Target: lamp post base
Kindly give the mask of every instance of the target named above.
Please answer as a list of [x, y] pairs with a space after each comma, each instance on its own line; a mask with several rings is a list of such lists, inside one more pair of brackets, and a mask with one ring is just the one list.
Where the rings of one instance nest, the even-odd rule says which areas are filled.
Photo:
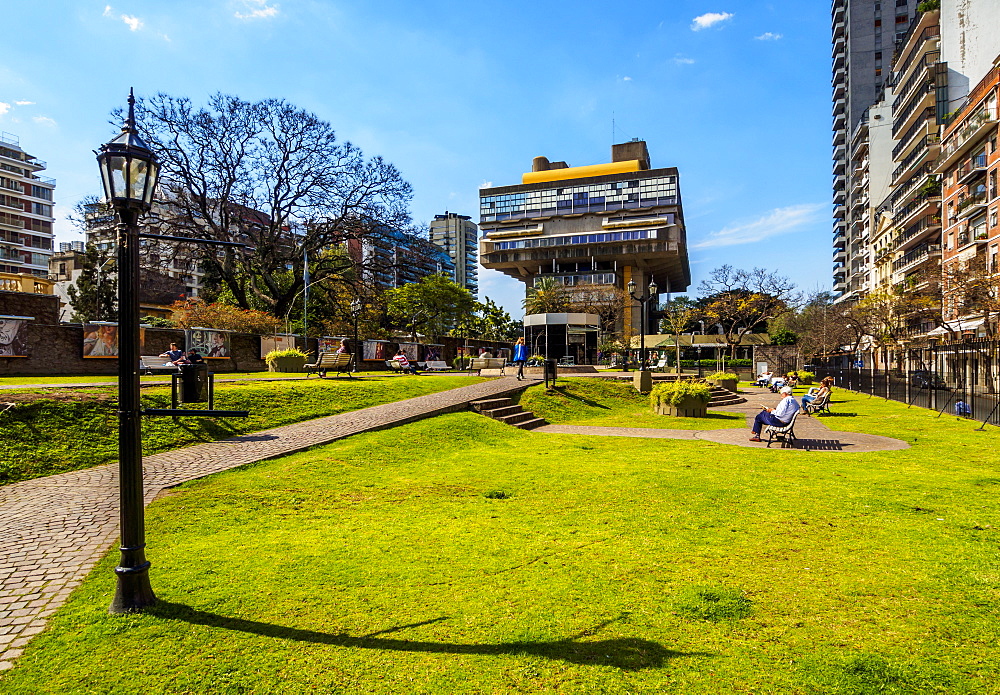
[[115, 595], [109, 609], [109, 614], [123, 614], [140, 612], [157, 601], [150, 584], [148, 570], [150, 566], [150, 562], [144, 562], [136, 567], [125, 567], [119, 566], [115, 568], [117, 583]]
[[633, 384], [637, 391], [644, 393], [649, 393], [652, 389], [652, 376], [650, 371], [641, 369], [634, 373], [633, 378]]

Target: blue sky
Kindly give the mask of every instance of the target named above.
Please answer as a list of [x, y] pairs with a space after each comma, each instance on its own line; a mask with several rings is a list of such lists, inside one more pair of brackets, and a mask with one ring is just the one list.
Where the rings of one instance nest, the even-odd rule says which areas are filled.
[[[830, 22], [829, 2], [731, 0], [706, 2], [523, 2], [491, 3], [299, 0], [173, 0], [169, 2], [52, 0], [45, 2], [10, 2], [5, 7], [5, 58], [0, 67], [0, 130], [17, 134], [24, 149], [49, 163], [45, 174], [57, 179], [57, 217], [100, 186], [92, 151], [115, 134], [108, 112], [123, 104], [131, 85], [139, 96], [160, 91], [201, 101], [217, 90], [249, 99], [281, 97], [330, 121], [341, 137], [394, 163], [414, 188], [413, 219], [426, 222], [446, 210], [478, 217], [478, 187], [515, 184], [537, 154], [577, 166], [608, 161], [612, 142], [638, 137], [647, 140], [653, 165], [679, 167], [694, 288], [717, 265], [762, 266], [788, 275], [804, 290], [829, 289], [831, 283]], [[481, 269], [481, 290], [519, 316], [523, 284]], [[59, 241], [83, 238], [64, 220], [56, 223]]]

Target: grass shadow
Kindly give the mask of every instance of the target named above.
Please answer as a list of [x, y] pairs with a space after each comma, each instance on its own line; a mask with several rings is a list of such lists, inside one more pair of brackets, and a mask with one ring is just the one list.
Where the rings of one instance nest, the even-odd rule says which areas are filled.
[[857, 413], [839, 412], [828, 412], [821, 414], [817, 414], [816, 417], [820, 417], [824, 419], [832, 417], [857, 417]]
[[591, 407], [609, 410], [613, 409], [611, 407], [575, 394], [569, 393], [568, 391], [556, 388], [558, 393], [570, 399], [581, 402]]
[[579, 634], [561, 640], [534, 642], [514, 642], [484, 645], [410, 640], [387, 638], [385, 634], [447, 620], [447, 616], [411, 624], [397, 626], [366, 635], [332, 634], [219, 615], [195, 609], [186, 605], [161, 600], [145, 612], [149, 615], [168, 620], [178, 620], [192, 624], [236, 631], [284, 640], [388, 651], [480, 655], [507, 655], [528, 654], [583, 665], [611, 666], [628, 671], [663, 667], [676, 658], [714, 655], [709, 653], [672, 651], [654, 641], [638, 638], [619, 638], [606, 640], [580, 642], [580, 637], [592, 634], [615, 620], [609, 620]]

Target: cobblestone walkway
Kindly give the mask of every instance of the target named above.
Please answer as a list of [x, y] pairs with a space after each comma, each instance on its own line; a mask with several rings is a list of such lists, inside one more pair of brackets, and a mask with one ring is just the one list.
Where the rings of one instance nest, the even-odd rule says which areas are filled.
[[[49, 616], [56, 611], [118, 537], [118, 472], [116, 463], [0, 487], [0, 670], [9, 669], [33, 635], [43, 631]], [[144, 458], [144, 497], [147, 505], [165, 488], [253, 462], [269, 459], [363, 432], [389, 428], [431, 416], [464, 409], [473, 400], [510, 395], [535, 382], [508, 377], [446, 391], [153, 455]]]

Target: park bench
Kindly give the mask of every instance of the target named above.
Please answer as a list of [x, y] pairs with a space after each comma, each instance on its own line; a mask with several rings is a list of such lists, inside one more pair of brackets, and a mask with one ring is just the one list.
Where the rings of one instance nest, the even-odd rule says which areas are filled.
[[484, 357], [478, 357], [471, 360], [470, 370], [480, 371], [484, 369], [499, 369], [501, 374], [504, 375], [505, 371], [506, 361], [504, 358]]
[[565, 356], [560, 358], [558, 362], [558, 366], [575, 366], [575, 357], [571, 356]]
[[140, 371], [146, 374], [153, 374], [159, 372], [181, 372], [180, 367], [169, 363], [169, 358], [155, 355], [140, 356]]
[[450, 369], [449, 365], [445, 361], [441, 360], [431, 360], [426, 362], [425, 363], [425, 369], [429, 371], [442, 371]]
[[668, 365], [667, 363], [667, 359], [664, 358], [657, 361], [656, 363], [652, 368], [653, 371], [666, 371]]
[[348, 353], [320, 352], [315, 363], [303, 365], [303, 369], [306, 373], [306, 378], [308, 378], [310, 373], [317, 372], [322, 379], [328, 371], [333, 371], [337, 374], [345, 373], [352, 378], [351, 370], [353, 363], [353, 356]]
[[389, 359], [384, 361], [389, 370], [394, 372], [410, 374], [412, 373], [408, 367], [404, 367], [400, 362], [394, 359]]
[[782, 426], [768, 425], [765, 427], [764, 432], [767, 436], [767, 447], [769, 448], [772, 442], [777, 440], [782, 442], [782, 448], [791, 447], [793, 442], [796, 438], [794, 431], [794, 425], [799, 411], [796, 411], [787, 425]]
[[815, 399], [806, 405], [805, 410], [807, 414], [820, 413], [831, 413], [829, 406], [829, 402], [831, 394], [829, 391], [828, 393]]

